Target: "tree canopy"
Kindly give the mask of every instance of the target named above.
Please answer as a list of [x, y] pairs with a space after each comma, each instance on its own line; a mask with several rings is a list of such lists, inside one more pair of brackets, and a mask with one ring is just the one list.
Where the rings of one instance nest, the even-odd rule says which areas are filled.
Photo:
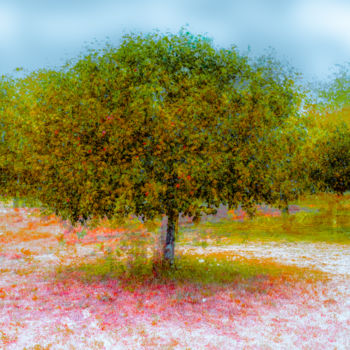
[[322, 84], [314, 90], [317, 101], [310, 110], [310, 142], [307, 143], [306, 149], [305, 159], [309, 174], [309, 183], [313, 186], [315, 191], [325, 191], [337, 193], [339, 196], [350, 189], [350, 119], [349, 115], [350, 107], [350, 78], [349, 65], [339, 65], [335, 71], [329, 82]]
[[182, 31], [178, 35], [153, 33], [144, 35], [127, 34], [118, 48], [107, 46], [102, 50], [93, 50], [59, 70], [39, 70], [17, 82], [17, 93], [20, 101], [14, 121], [24, 140], [21, 151], [21, 171], [29, 173], [22, 181], [24, 193], [40, 200], [42, 205], [74, 223], [102, 216], [125, 218], [131, 213], [150, 221], [164, 214], [168, 216], [167, 242], [164, 252], [166, 260], [172, 260], [174, 255], [174, 239], [179, 213], [200, 218], [201, 213], [213, 213], [221, 203], [234, 207], [241, 205], [253, 214], [255, 203], [283, 205], [298, 194], [298, 174], [289, 170], [304, 134], [299, 112], [300, 99], [293, 75], [282, 70], [278, 62], [269, 57], [264, 57], [252, 63], [234, 48], [216, 49], [210, 39]]
[[350, 190], [350, 130], [349, 107], [338, 110], [324, 110], [320, 112], [313, 113], [317, 114], [311, 118], [309, 137], [309, 142], [305, 143], [304, 155], [303, 157], [309, 178], [308, 182], [313, 191], [332, 192], [341, 195]]
[[6, 76], [2, 76], [0, 80], [0, 163], [0, 173], [2, 196], [16, 196], [20, 186], [19, 183], [20, 179], [24, 174], [20, 172], [24, 170], [23, 166], [18, 167], [18, 154], [23, 145], [23, 139], [19, 129], [15, 127], [14, 122], [19, 113], [17, 108], [19, 103], [16, 91], [16, 81], [10, 77]]

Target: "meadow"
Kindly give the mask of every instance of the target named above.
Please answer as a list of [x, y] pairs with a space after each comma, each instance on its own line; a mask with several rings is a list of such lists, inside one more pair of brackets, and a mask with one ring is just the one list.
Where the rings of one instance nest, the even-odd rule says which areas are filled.
[[260, 206], [255, 219], [249, 219], [244, 211], [221, 208], [215, 216], [206, 216], [196, 225], [188, 218], [181, 218], [176, 244], [175, 270], [163, 269], [157, 261], [162, 222], [158, 221], [155, 229], [151, 231], [139, 220], [133, 216], [123, 227], [105, 219], [96, 229], [72, 228], [55, 216], [40, 217], [38, 208], [22, 207], [22, 201], [14, 209], [11, 202], [2, 204], [0, 218], [0, 348], [7, 349], [267, 349], [342, 349], [350, 347], [350, 197], [348, 192], [341, 200], [334, 195], [325, 194], [305, 197], [289, 206], [289, 215], [268, 206]]

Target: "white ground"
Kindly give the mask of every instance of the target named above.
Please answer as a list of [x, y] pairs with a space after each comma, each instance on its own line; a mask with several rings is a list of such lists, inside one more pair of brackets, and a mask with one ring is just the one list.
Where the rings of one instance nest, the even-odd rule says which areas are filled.
[[[116, 333], [101, 330], [96, 321], [92, 319], [88, 310], [83, 310], [82, 322], [88, 322], [86, 330], [81, 324], [67, 317], [65, 322], [74, 333], [63, 344], [56, 334], [52, 334], [50, 326], [58, 320], [50, 317], [33, 320], [31, 327], [24, 330], [19, 336], [16, 343], [7, 345], [4, 349], [14, 350], [19, 349], [34, 349], [34, 344], [52, 344], [51, 349], [178, 349], [221, 349], [350, 349], [350, 246], [334, 244], [315, 243], [268, 243], [262, 244], [249, 243], [240, 245], [200, 248], [186, 246], [178, 249], [204, 253], [223, 251], [234, 251], [237, 256], [264, 258], [272, 258], [287, 264], [304, 267], [312, 267], [328, 273], [331, 278], [325, 289], [305, 306], [289, 301], [279, 309], [271, 308], [256, 316], [239, 321], [235, 324], [237, 337], [227, 336], [218, 333], [214, 325], [205, 324], [200, 328], [193, 328], [189, 325], [185, 327], [177, 322], [161, 323], [154, 325], [146, 323], [139, 328], [129, 330], [129, 336], [120, 339]], [[45, 250], [41, 255], [35, 256], [36, 263], [57, 264], [57, 253]], [[19, 277], [25, 282], [25, 276], [20, 276], [10, 273], [0, 274], [0, 288], [14, 282], [20, 282]], [[23, 261], [0, 257], [1, 268], [17, 268]], [[178, 346], [175, 342], [173, 347], [164, 347], [160, 341], [169, 336], [178, 339]], [[158, 346], [145, 343], [142, 334], [160, 339]], [[0, 305], [0, 325], [6, 318]], [[0, 216], [13, 209], [1, 208]], [[89, 251], [82, 249], [77, 252], [84, 255]], [[318, 309], [310, 308], [310, 305], [319, 305]], [[0, 350], [2, 345], [0, 331]], [[35, 250], [35, 245], [30, 248]]]

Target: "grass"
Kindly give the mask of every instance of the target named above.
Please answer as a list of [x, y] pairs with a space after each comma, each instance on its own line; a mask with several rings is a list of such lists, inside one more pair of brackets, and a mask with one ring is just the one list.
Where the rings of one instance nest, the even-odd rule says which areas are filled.
[[271, 277], [291, 279], [326, 280], [327, 274], [317, 270], [281, 264], [271, 259], [255, 259], [236, 257], [234, 253], [226, 252], [224, 253], [214, 253], [203, 256], [189, 253], [177, 255], [175, 261], [175, 268], [167, 268], [155, 262], [153, 258], [147, 258], [140, 256], [133, 259], [120, 259], [114, 254], [110, 254], [92, 261], [58, 267], [55, 274], [57, 279], [77, 278], [85, 283], [90, 283], [103, 280], [116, 279], [129, 288], [135, 288], [140, 284], [158, 283], [163, 284], [174, 283], [178, 285], [193, 283], [199, 286], [223, 286], [234, 283], [241, 283], [245, 281], [265, 277]]
[[350, 194], [346, 194], [341, 203], [337, 203], [335, 196], [322, 194], [322, 195], [302, 198], [300, 201], [292, 204], [300, 206], [303, 210], [294, 214], [277, 216], [278, 217], [266, 216], [259, 216], [251, 220], [247, 219], [241, 222], [235, 221], [230, 218], [219, 221], [210, 221], [202, 222], [196, 226], [191, 225], [187, 225], [180, 227], [178, 237], [178, 244], [191, 244], [196, 246], [219, 245], [233, 244], [249, 242], [262, 242], [266, 241], [289, 242], [320, 242], [350, 244]]
[[[268, 260], [238, 259], [228, 252], [203, 256], [186, 254], [176, 257], [176, 269], [168, 270], [154, 263], [153, 258], [145, 253], [148, 248], [156, 244], [156, 237], [158, 233], [145, 236], [144, 227], [137, 219], [131, 218], [129, 223], [124, 227], [128, 230], [122, 234], [122, 239], [118, 241], [117, 248], [105, 250], [105, 256], [81, 264], [68, 267], [64, 266], [58, 267], [57, 276], [63, 276], [68, 273], [76, 274], [86, 281], [91, 281], [97, 279], [114, 278], [124, 281], [175, 281], [179, 283], [190, 281], [202, 284], [223, 284], [238, 280], [253, 278], [260, 275], [287, 275], [295, 277], [297, 272], [309, 275], [315, 275], [314, 271], [280, 265]], [[340, 203], [336, 197], [328, 194], [306, 197], [293, 204], [300, 206], [303, 210], [294, 214], [277, 216], [259, 216], [251, 220], [245, 218], [242, 222], [229, 218], [218, 221], [210, 220], [201, 223], [195, 226], [187, 224], [179, 227], [176, 245], [182, 245], [186, 244], [205, 247], [211, 245], [224, 245], [247, 242], [262, 242], [266, 241], [289, 242], [321, 242], [350, 244], [350, 196], [348, 192]], [[101, 251], [105, 249], [104, 243], [101, 243]]]
[[[299, 201], [291, 204], [297, 205], [304, 209], [294, 214], [277, 216], [258, 216], [251, 220], [246, 218], [242, 221], [233, 220], [232, 216], [225, 219], [203, 221], [195, 226], [191, 224], [180, 225], [177, 237], [177, 244], [188, 244], [205, 247], [209, 245], [233, 244], [258, 241], [297, 242], [303, 241], [308, 242], [320, 242], [350, 244], [350, 193], [348, 192], [343, 197], [340, 203], [336, 196], [331, 194], [322, 194], [303, 197]], [[134, 232], [138, 230], [142, 231], [146, 227], [136, 218], [130, 217], [125, 224], [117, 226], [130, 232]], [[101, 223], [104, 227], [115, 228], [116, 222], [103, 220]], [[160, 226], [160, 220], [155, 224]], [[150, 231], [156, 231], [153, 227]]]

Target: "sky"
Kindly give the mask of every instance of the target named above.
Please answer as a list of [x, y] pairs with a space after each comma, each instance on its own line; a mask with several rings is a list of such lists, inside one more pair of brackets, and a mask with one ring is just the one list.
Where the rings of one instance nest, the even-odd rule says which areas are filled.
[[187, 26], [188, 30], [194, 34], [203, 34], [213, 39], [214, 43], [217, 47], [229, 47], [235, 44], [241, 53], [247, 52], [249, 46], [252, 55], [260, 55], [271, 46], [281, 59], [288, 62], [308, 80], [323, 80], [327, 78], [336, 64], [343, 64], [350, 61], [350, 0], [123, 0], [0, 0], [0, 74], [13, 74], [17, 67], [22, 67], [26, 73], [40, 68], [57, 67], [84, 52], [86, 46], [100, 45], [107, 40], [117, 46], [125, 33], [140, 32], [144, 33], [155, 31], [177, 33], [182, 26]]

